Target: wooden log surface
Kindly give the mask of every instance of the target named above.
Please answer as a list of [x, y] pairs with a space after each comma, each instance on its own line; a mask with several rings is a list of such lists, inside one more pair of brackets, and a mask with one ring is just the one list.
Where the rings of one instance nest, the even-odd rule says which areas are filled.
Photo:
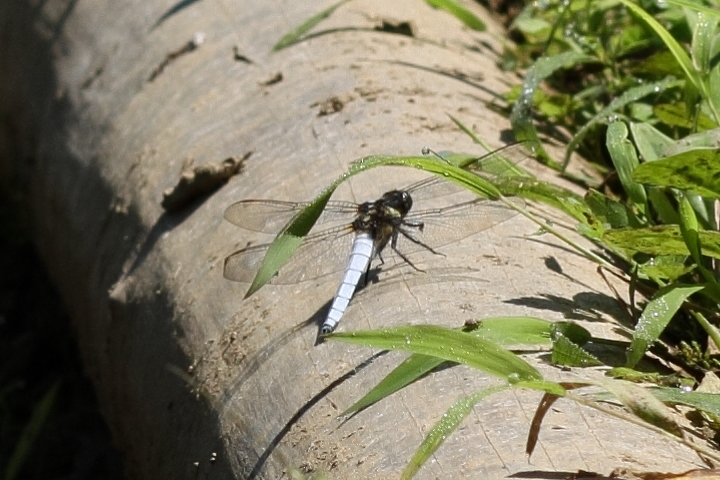
[[[430, 428], [454, 401], [498, 381], [464, 367], [441, 370], [343, 423], [335, 418], [405, 357], [391, 352], [366, 365], [373, 351], [334, 342], [314, 345], [318, 324], [337, 285], [337, 276], [291, 285], [271, 285], [244, 301], [246, 286], [223, 279], [223, 258], [249, 242], [268, 241], [268, 237], [246, 232], [223, 220], [224, 208], [243, 198], [311, 199], [356, 159], [371, 154], [419, 154], [422, 148], [483, 153], [448, 118], [449, 113], [473, 128], [493, 147], [507, 142], [509, 123], [491, 108], [517, 79], [496, 67], [505, 33], [479, 7], [469, 6], [488, 21], [489, 32], [472, 32], [450, 16], [418, 0], [357, 1], [344, 4], [314, 30], [314, 36], [280, 52], [270, 52], [280, 37], [326, 6], [315, 2], [81, 2], [59, 1], [2, 3], [2, 108], [13, 124], [21, 160], [2, 167], [25, 183], [36, 243], [71, 313], [86, 366], [132, 478], [280, 478], [289, 467], [324, 472], [337, 479], [395, 479]], [[597, 334], [608, 334], [620, 309], [592, 264], [547, 237], [530, 237], [538, 228], [518, 217], [442, 250], [445, 256], [426, 259], [428, 275], [404, 271], [367, 287], [352, 302], [339, 330], [409, 324], [461, 325], [464, 321], [496, 315], [532, 315], [554, 320], [575, 319]], [[547, 417], [537, 450], [529, 461], [524, 452], [529, 423], [539, 399], [538, 393], [514, 390], [484, 400], [420, 471], [417, 478], [553, 478], [580, 470], [609, 474], [614, 468], [679, 472], [704, 465], [695, 454], [652, 433], [562, 400]], [[185, 165], [220, 165], [225, 159], [246, 157], [242, 170], [218, 190], [169, 214], [162, 209], [163, 192], [177, 184]], [[337, 198], [365, 201], [422, 177], [417, 171], [382, 168], [357, 177], [337, 191]], [[374, 30], [383, 21], [411, 23], [415, 37]], [[537, 357], [528, 359], [552, 380], [564, 376]], [[172, 368], [191, 372], [196, 395]], [[553, 259], [563, 271], [547, 268]]]

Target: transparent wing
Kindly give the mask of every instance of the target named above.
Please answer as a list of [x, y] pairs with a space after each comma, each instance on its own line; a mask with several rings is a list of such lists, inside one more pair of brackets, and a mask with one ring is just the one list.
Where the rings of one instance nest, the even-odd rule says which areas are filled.
[[[516, 215], [516, 211], [499, 202], [481, 198], [446, 207], [426, 210], [409, 215], [405, 219], [403, 230], [416, 239], [434, 249], [450, 244], [482, 231], [511, 218]], [[398, 237], [398, 250], [404, 254], [409, 254], [423, 250], [428, 250], [424, 246], [414, 242], [401, 234]], [[519, 206], [524, 206], [524, 201], [517, 197], [510, 197], [505, 200]], [[410, 226], [421, 222], [422, 229]]]
[[[293, 202], [273, 200], [244, 200], [228, 206], [224, 214], [226, 220], [244, 229], [264, 233], [277, 233], [303, 208], [307, 206], [308, 202]], [[515, 168], [532, 156], [525, 143], [516, 143], [496, 150], [476, 159], [467, 160], [463, 166], [480, 175], [489, 176], [517, 175], [521, 170]], [[435, 198], [456, 193], [463, 188], [454, 183], [432, 175], [403, 189], [411, 193], [415, 200]], [[357, 214], [358, 205], [351, 202], [329, 201], [316, 224], [335, 222], [350, 222]]]
[[[265, 233], [277, 233], [303, 208], [307, 206], [308, 202], [292, 202], [273, 200], [242, 200], [231, 205], [225, 210], [224, 218], [235, 225], [247, 230]], [[358, 206], [352, 202], [330, 201], [326, 206], [316, 224], [338, 221], [350, 222], [357, 214]]]
[[[292, 284], [319, 278], [343, 270], [348, 260], [354, 235], [351, 225], [329, 229], [306, 236], [300, 246], [283, 266], [271, 283], [279, 284]], [[265, 257], [269, 244], [265, 244], [247, 247], [232, 254], [225, 259], [224, 274], [225, 278], [235, 281], [247, 283], [252, 282]]]
[[[515, 215], [515, 211], [497, 203], [482, 198], [446, 207], [413, 213], [406, 217], [404, 231], [433, 249], [449, 244], [486, 229]], [[273, 283], [290, 284], [321, 277], [342, 270], [348, 258], [353, 237], [350, 224], [311, 234], [306, 237], [298, 249], [280, 270]], [[278, 233], [303, 208], [307, 206], [307, 202], [292, 202], [269, 200], [245, 200], [236, 203], [227, 208], [224, 215], [226, 220], [244, 229], [267, 233]], [[504, 147], [477, 159], [468, 160], [464, 166], [479, 174], [492, 176], [505, 175], [512, 171], [513, 167], [531, 157], [525, 144], [520, 143]], [[226, 259], [224, 273], [227, 279], [247, 283], [251, 283], [265, 256], [269, 244], [248, 247], [232, 254]], [[453, 183], [438, 177], [433, 176], [413, 184], [405, 189], [411, 192], [415, 200], [434, 198], [456, 193], [462, 189]], [[316, 224], [342, 221], [348, 223], [358, 214], [358, 205], [351, 202], [329, 201]], [[398, 238], [398, 250], [404, 254], [410, 254], [427, 248], [414, 242], [401, 234]], [[422, 230], [411, 225], [423, 223]], [[523, 203], [521, 199], [508, 200]]]
[[[465, 160], [458, 165], [486, 178], [509, 176], [528, 176], [521, 166], [534, 156], [525, 141], [504, 146], [478, 158]], [[403, 189], [411, 193], [414, 200], [437, 198], [456, 193], [462, 190], [461, 186], [437, 176], [433, 176], [417, 182]]]
[[471, 161], [462, 166], [485, 178], [509, 176], [533, 176], [521, 168], [528, 163], [528, 160], [534, 158], [532, 147], [533, 142], [526, 141], [507, 145], [486, 154], [477, 159]]

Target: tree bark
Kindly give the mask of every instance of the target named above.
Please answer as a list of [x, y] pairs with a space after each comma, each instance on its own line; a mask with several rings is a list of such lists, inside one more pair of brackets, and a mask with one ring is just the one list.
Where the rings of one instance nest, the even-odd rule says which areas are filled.
[[[395, 352], [364, 363], [375, 352], [331, 341], [314, 347], [318, 320], [337, 286], [336, 276], [291, 286], [270, 285], [243, 302], [246, 286], [223, 279], [223, 258], [249, 242], [268, 241], [223, 221], [224, 208], [245, 198], [311, 199], [358, 158], [370, 154], [418, 154], [423, 146], [481, 153], [447, 116], [456, 116], [496, 147], [508, 141], [508, 122], [491, 108], [515, 80], [496, 68], [503, 33], [487, 15], [490, 32], [471, 32], [452, 17], [417, 0], [359, 1], [343, 5], [315, 29], [313, 37], [273, 54], [270, 49], [281, 36], [324, 7], [314, 2], [58, 2], [4, 2], [2, 6], [3, 110], [11, 117], [21, 161], [5, 162], [3, 171], [26, 181], [36, 243], [73, 317], [85, 363], [132, 478], [279, 478], [288, 467], [328, 472], [332, 479], [396, 479], [427, 431], [456, 399], [498, 382], [461, 366], [437, 372], [341, 424], [335, 418], [404, 358]], [[517, 217], [443, 251], [445, 258], [430, 258], [427, 269], [442, 273], [431, 280], [413, 271], [368, 287], [354, 299], [339, 328], [347, 330], [413, 323], [458, 326], [467, 320], [506, 314], [578, 319], [599, 334], [605, 312], [618, 314], [612, 296], [589, 262], [558, 247], [554, 240], [526, 240], [537, 228]], [[616, 467], [678, 472], [703, 465], [694, 454], [645, 431], [562, 401], [548, 417], [530, 463], [524, 453], [524, 442], [539, 394], [512, 390], [482, 402], [419, 473], [417, 478], [504, 478], [520, 472], [534, 472], [535, 478], [557, 478], [558, 472], [595, 471], [607, 474]], [[217, 191], [172, 214], [161, 209], [162, 192], [175, 185], [188, 158], [199, 166], [249, 154], [242, 172]], [[337, 196], [364, 201], [423, 176], [403, 168], [378, 170], [356, 177]], [[415, 38], [372, 30], [384, 19], [412, 22]], [[546, 259], [555, 258], [562, 267], [562, 274], [546, 269]], [[173, 367], [188, 371], [196, 396]], [[540, 365], [551, 379], [560, 374]]]

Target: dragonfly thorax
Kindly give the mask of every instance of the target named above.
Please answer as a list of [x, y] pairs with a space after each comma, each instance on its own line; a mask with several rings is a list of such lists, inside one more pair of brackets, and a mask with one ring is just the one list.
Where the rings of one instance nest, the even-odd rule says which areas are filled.
[[359, 214], [353, 223], [353, 227], [356, 232], [366, 232], [370, 234], [372, 238], [378, 240], [388, 236], [396, 227], [400, 225], [412, 206], [413, 201], [410, 195], [407, 191], [394, 190], [386, 193], [378, 200], [361, 204], [358, 209]]
[[413, 204], [412, 198], [408, 192], [403, 190], [391, 190], [393, 191], [386, 192], [376, 203], [382, 202], [385, 208], [391, 208], [395, 210], [403, 217], [409, 212]]

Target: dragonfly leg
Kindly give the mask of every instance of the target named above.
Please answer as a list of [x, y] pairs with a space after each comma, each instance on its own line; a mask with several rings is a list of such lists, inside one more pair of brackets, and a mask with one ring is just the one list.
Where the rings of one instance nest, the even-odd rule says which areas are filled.
[[380, 261], [380, 265], [384, 265], [384, 260], [382, 256], [382, 249], [379, 249], [377, 253], [377, 257], [378, 257]]
[[425, 271], [419, 268], [413, 263], [401, 252], [394, 246], [392, 246], [393, 250], [409, 265], [414, 269], [419, 272], [423, 272], [424, 273]]
[[[401, 233], [407, 239], [416, 244], [421, 246], [434, 254], [438, 255], [445, 256], [445, 255], [437, 251], [425, 243], [418, 239], [414, 237], [411, 233], [406, 230], [402, 228], [398, 228], [392, 240], [392, 249], [399, 253], [396, 248], [397, 236], [397, 232]], [[406, 258], [402, 255], [399, 255], [404, 259]], [[405, 225], [410, 225], [409, 223]]]
[[425, 231], [424, 230], [424, 222], [419, 222], [403, 221], [403, 225], [411, 227], [416, 228], [421, 232]]
[[419, 240], [412, 237], [409, 233], [402, 230], [399, 227], [393, 235], [390, 243], [393, 250], [408, 264], [415, 270], [421, 272], [425, 271], [421, 269], [415, 265], [397, 248], [397, 244], [398, 232], [402, 233], [404, 236], [413, 242], [418, 244], [436, 254], [440, 254]]
[[[369, 262], [364, 274], [363, 279], [364, 281], [363, 288], [366, 286], [370, 284], [370, 273], [372, 269], [372, 258], [370, 262]], [[384, 263], [381, 258], [381, 264]]]
[[[369, 277], [371, 269], [372, 269], [372, 259], [368, 264], [366, 271], [365, 269], [364, 281], [364, 285], [368, 285], [370, 281]], [[382, 250], [384, 246], [379, 249], [375, 255], [380, 261], [380, 265], [384, 265], [384, 260], [382, 256]]]

